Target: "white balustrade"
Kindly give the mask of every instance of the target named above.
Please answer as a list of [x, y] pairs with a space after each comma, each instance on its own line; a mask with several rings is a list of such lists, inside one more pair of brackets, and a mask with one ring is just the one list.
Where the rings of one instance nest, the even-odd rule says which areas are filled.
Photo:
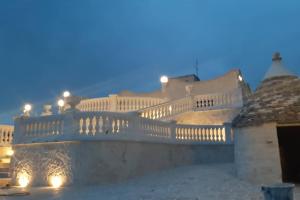
[[197, 95], [193, 97], [194, 110], [198, 111], [203, 110], [220, 109], [224, 108], [241, 107], [243, 102], [242, 97], [242, 93], [238, 90], [233, 90], [235, 91], [231, 91], [223, 93], [208, 94], [202, 95]]
[[141, 117], [146, 118], [153, 119], [172, 120], [174, 116], [185, 112], [194, 111], [202, 111], [220, 109], [242, 107], [243, 103], [241, 91], [237, 90], [233, 91], [223, 93], [209, 94], [202, 95], [190, 96], [175, 100], [173, 100], [140, 110], [138, 111], [141, 115]]
[[154, 106], [139, 110], [140, 115], [144, 118], [155, 119], [167, 119], [178, 114], [192, 110], [192, 101], [191, 97], [186, 97], [184, 98], [167, 102]]
[[89, 112], [98, 111], [110, 111], [111, 109], [111, 99], [109, 97], [105, 97], [103, 98], [90, 99], [82, 100], [80, 103], [77, 107], [80, 110], [85, 112], [86, 111], [91, 111]]
[[159, 98], [147, 97], [125, 97], [114, 95], [109, 96], [111, 97], [99, 98], [82, 100], [78, 106], [77, 107], [79, 110], [84, 111], [88, 111], [92, 112], [99, 111], [123, 112], [127, 112], [139, 110], [148, 107], [156, 105], [161, 103], [165, 101], [164, 100]]
[[22, 129], [24, 130], [24, 134], [27, 136], [31, 136], [36, 137], [51, 135], [59, 135], [63, 134], [64, 123], [63, 116], [61, 115], [50, 115], [52, 116], [33, 117], [26, 119], [22, 125]]
[[231, 129], [230, 125], [210, 125], [212, 126], [183, 125], [175, 124], [175, 122], [168, 122], [143, 118], [133, 113], [94, 112], [70, 112], [65, 114], [39, 117], [21, 117], [16, 119], [15, 124], [15, 137], [14, 142], [17, 144], [36, 142], [75, 140], [107, 140], [105, 139], [118, 140], [147, 141], [174, 143], [189, 143], [193, 144], [202, 143], [216, 144], [221, 143], [232, 143]]
[[13, 126], [5, 125], [0, 125], [0, 145], [4, 145], [11, 144], [13, 139], [14, 126], [13, 128]]
[[226, 142], [225, 126], [203, 126], [183, 125], [177, 125], [176, 128], [176, 138], [177, 140], [186, 141], [191, 141], [209, 143], [221, 143]]
[[75, 118], [76, 122], [74, 123], [78, 125], [78, 133], [81, 135], [86, 135], [95, 136], [101, 134], [117, 134], [125, 132], [129, 127], [129, 121], [132, 121], [130, 115], [126, 115], [117, 113], [92, 112], [88, 112], [82, 113], [84, 112], [80, 113], [77, 113], [76, 117]]
[[171, 139], [172, 137], [171, 127], [170, 125], [172, 124], [168, 123], [144, 118], [140, 118], [140, 119], [137, 129], [138, 127], [139, 132], [140, 132], [143, 134], [154, 137], [167, 138]]

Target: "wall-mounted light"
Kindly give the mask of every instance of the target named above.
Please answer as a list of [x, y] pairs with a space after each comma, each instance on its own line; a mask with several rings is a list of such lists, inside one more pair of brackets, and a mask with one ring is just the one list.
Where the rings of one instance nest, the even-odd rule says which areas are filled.
[[243, 81], [243, 77], [240, 75], [239, 74], [238, 79], [241, 83]]

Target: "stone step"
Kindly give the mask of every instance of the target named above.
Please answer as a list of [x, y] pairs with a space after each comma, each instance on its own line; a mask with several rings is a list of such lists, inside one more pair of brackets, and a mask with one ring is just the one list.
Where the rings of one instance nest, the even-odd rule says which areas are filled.
[[0, 168], [0, 173], [3, 172], [9, 172], [11, 170], [8, 168]]
[[10, 168], [10, 163], [0, 163], [0, 168]]
[[10, 184], [11, 180], [11, 178], [0, 178], [0, 186], [7, 186], [5, 185]]
[[8, 172], [0, 172], [0, 179], [3, 178], [9, 178], [10, 177], [10, 173]]

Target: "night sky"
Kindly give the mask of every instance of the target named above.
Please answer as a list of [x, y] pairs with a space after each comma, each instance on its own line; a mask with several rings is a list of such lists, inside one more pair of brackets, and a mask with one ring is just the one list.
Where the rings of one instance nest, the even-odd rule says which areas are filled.
[[21, 106], [26, 102], [32, 102], [35, 108], [41, 107], [45, 102], [54, 103], [63, 90], [68, 89], [74, 94], [95, 97], [118, 92], [124, 89], [136, 91], [149, 91], [160, 88], [159, 77], [163, 75], [174, 76], [195, 73], [194, 66], [197, 58], [199, 65], [199, 76], [203, 81], [223, 74], [234, 68], [240, 68], [245, 78], [254, 90], [271, 64], [271, 58], [274, 51], [280, 51], [285, 65], [291, 71], [299, 75], [300, 71], [300, 0], [281, 1], [269, 0], [234, 1], [198, 0], [83, 0], [1, 0], [0, 5], [0, 66], [1, 70], [0, 83], [0, 123], [12, 123], [12, 116], [19, 114]]

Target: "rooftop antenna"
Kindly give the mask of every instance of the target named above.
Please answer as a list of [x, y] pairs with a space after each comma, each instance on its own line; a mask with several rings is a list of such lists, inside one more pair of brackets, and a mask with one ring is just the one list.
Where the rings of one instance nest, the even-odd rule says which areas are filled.
[[199, 77], [198, 70], [199, 72], [198, 65], [198, 59], [196, 59], [195, 66], [196, 76]]

